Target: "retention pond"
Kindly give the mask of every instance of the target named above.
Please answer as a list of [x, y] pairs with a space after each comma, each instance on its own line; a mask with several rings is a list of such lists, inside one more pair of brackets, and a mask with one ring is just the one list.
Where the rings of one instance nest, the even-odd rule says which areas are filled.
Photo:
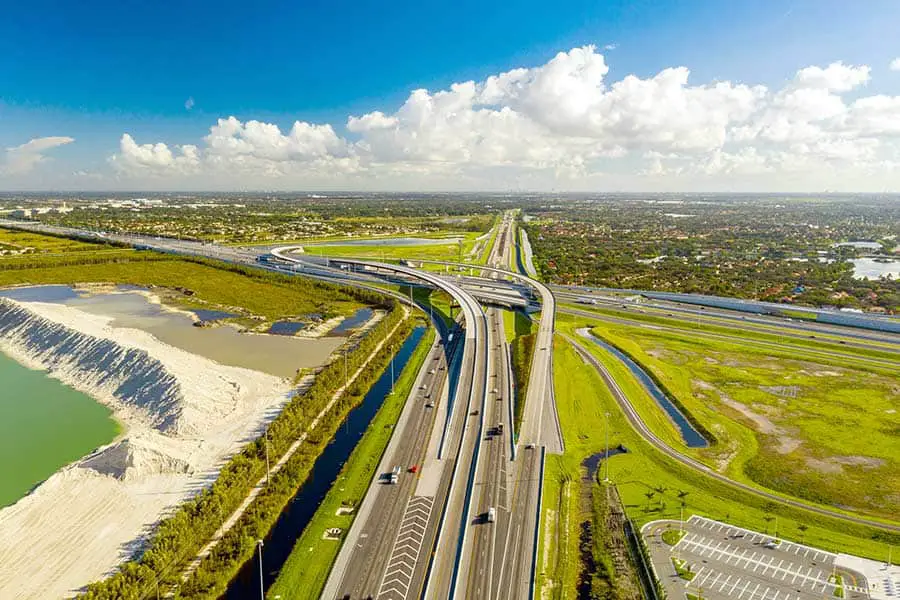
[[[275, 525], [263, 541], [263, 587], [267, 590], [274, 581], [304, 530], [337, 477], [341, 469], [350, 456], [392, 388], [392, 373], [390, 368], [386, 368], [359, 405], [349, 412], [329, 444], [316, 461], [306, 481], [285, 508]], [[259, 555], [254, 555], [253, 560], [247, 561], [222, 597], [231, 600], [242, 600], [258, 596], [260, 586]], [[425, 327], [416, 327], [401, 346], [394, 359], [394, 373], [398, 375], [402, 371], [425, 332]]]

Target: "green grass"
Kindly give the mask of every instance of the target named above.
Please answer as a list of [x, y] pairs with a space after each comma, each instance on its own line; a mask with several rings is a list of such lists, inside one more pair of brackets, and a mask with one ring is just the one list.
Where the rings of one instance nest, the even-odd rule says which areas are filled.
[[[878, 372], [871, 372], [836, 361], [829, 362], [778, 355], [746, 345], [600, 322], [593, 331], [627, 352], [665, 386], [696, 419], [717, 438], [718, 443], [708, 449], [690, 452], [731, 477], [816, 502], [851, 507], [888, 519], [900, 511], [900, 502], [893, 491], [900, 488], [900, 444], [896, 444], [900, 425], [900, 416], [894, 412], [897, 398], [896, 377]], [[660, 427], [658, 418], [656, 430], [667, 436], [673, 427]], [[649, 418], [652, 410], [648, 409], [641, 413]], [[592, 349], [598, 357], [605, 352]]]
[[666, 529], [662, 534], [662, 540], [667, 544], [673, 546], [677, 544], [686, 534], [686, 532], [681, 530], [675, 529]]
[[671, 558], [672, 562], [678, 576], [682, 579], [687, 581], [691, 581], [695, 578], [695, 573], [690, 569], [685, 560], [677, 558]]
[[[30, 248], [37, 253], [59, 253], [82, 252], [92, 252], [105, 249], [109, 251], [115, 247], [79, 241], [71, 239], [28, 232], [0, 227], [0, 249], [21, 251]], [[16, 257], [0, 256], [0, 260], [9, 260]]]
[[70, 284], [94, 282], [109, 282], [170, 288], [188, 288], [193, 294], [189, 296], [183, 294], [177, 297], [178, 303], [188, 306], [201, 306], [203, 301], [219, 307], [242, 307], [252, 313], [271, 319], [312, 313], [347, 314], [361, 305], [345, 294], [312, 284], [309, 280], [294, 278], [284, 281], [270, 280], [261, 270], [259, 276], [251, 276], [211, 266], [178, 259], [62, 266], [20, 270], [0, 270], [0, 287], [18, 284]]
[[336, 515], [338, 508], [342, 506], [358, 506], [367, 490], [419, 371], [434, 340], [435, 332], [433, 328], [429, 328], [397, 380], [394, 393], [389, 394], [313, 517], [296, 543], [292, 552], [268, 593], [268, 598], [280, 595], [285, 600], [318, 597], [326, 581], [343, 539], [339, 541], [322, 539], [326, 530], [333, 527], [341, 528], [344, 536], [351, 525], [355, 515]]
[[[424, 287], [413, 288], [413, 296], [415, 300], [427, 306], [430, 304], [431, 308], [436, 316], [440, 317], [448, 328], [453, 327], [454, 321], [450, 318], [451, 310], [451, 304], [452, 298], [445, 292]], [[459, 312], [458, 308], [454, 309], [454, 317]]]
[[900, 544], [900, 536], [877, 528], [854, 524], [766, 500], [710, 478], [660, 453], [633, 430], [598, 374], [581, 360], [567, 342], [557, 338], [554, 348], [556, 401], [566, 447], [563, 456], [548, 456], [545, 474], [537, 582], [538, 590], [550, 590], [549, 598], [573, 598], [578, 568], [577, 548], [578, 520], [570, 515], [577, 514], [577, 488], [584, 459], [604, 449], [605, 412], [609, 412], [610, 446], [624, 445], [629, 452], [610, 458], [610, 477], [617, 486], [627, 513], [638, 526], [655, 519], [679, 519], [681, 501], [685, 503], [684, 515], [698, 514], [762, 532], [770, 528], [768, 517], [778, 515], [780, 536], [836, 552], [845, 552], [878, 560], [886, 559], [889, 544]]
[[[347, 256], [387, 260], [408, 259], [412, 260], [419, 259], [437, 260], [452, 262], [460, 262], [460, 244], [456, 241], [448, 238], [448, 243], [444, 244], [410, 245], [382, 245], [372, 246], [350, 245], [308, 245], [303, 248], [308, 254], [316, 256]], [[462, 238], [462, 260], [466, 260], [468, 255], [473, 249], [479, 236], [484, 234], [476, 232], [446, 232], [439, 235], [426, 235], [412, 234], [408, 237], [435, 239], [441, 237]], [[332, 240], [329, 244], [339, 244]]]

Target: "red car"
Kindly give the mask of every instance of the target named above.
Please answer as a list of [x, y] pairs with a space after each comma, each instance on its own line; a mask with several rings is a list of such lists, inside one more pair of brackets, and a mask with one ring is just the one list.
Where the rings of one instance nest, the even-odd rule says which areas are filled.
[[417, 473], [418, 469], [418, 465], [413, 465], [407, 470], [411, 473]]

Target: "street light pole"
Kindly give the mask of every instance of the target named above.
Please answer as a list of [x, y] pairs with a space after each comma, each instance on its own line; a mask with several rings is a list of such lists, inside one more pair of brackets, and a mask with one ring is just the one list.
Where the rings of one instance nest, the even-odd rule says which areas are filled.
[[267, 471], [266, 480], [266, 485], [269, 486], [270, 472], [269, 449], [268, 432], [267, 428], [264, 433], [265, 441], [266, 466]]
[[606, 425], [605, 430], [606, 444], [605, 461], [606, 473], [604, 481], [609, 482], [609, 422], [609, 413], [608, 410], [605, 414]]
[[265, 600], [264, 595], [263, 569], [262, 555], [263, 543], [263, 539], [258, 539], [257, 544], [259, 552], [259, 566], [260, 588], [260, 600]]

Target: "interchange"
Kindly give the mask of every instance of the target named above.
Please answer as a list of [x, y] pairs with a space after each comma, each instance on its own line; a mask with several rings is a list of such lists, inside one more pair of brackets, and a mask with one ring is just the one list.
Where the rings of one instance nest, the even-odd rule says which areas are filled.
[[[443, 514], [448, 516], [429, 524], [433, 541], [430, 547], [443, 558], [431, 560], [426, 568], [416, 567], [411, 579], [418, 578], [418, 587], [411, 585], [408, 594], [399, 597], [467, 597], [520, 598], [517, 573], [527, 572], [527, 554], [522, 545], [528, 541], [522, 531], [527, 530], [527, 522], [514, 523], [505, 513], [520, 515], [537, 514], [537, 507], [532, 510], [530, 484], [535, 481], [539, 466], [537, 461], [519, 463], [502, 453], [503, 444], [491, 444], [485, 437], [485, 425], [497, 422], [499, 414], [506, 414], [493, 403], [488, 401], [491, 374], [505, 373], [509, 377], [508, 354], [505, 364], [496, 347], [496, 338], [503, 340], [501, 319], [498, 326], [494, 315], [485, 313], [474, 294], [450, 278], [405, 266], [350, 258], [332, 258], [331, 262], [398, 274], [444, 290], [456, 299], [462, 307], [465, 339], [456, 338], [454, 351], [450, 352], [447, 346], [437, 352], [437, 361], [449, 374], [453, 359], [460, 372], [454, 392], [449, 391], [451, 381], [445, 376], [423, 377], [424, 385], [434, 389], [442, 389], [447, 395], [442, 407], [447, 413], [443, 428], [447, 441], [431, 458], [443, 462], [439, 469], [438, 483], [432, 486], [434, 497], [446, 495], [446, 506], [440, 510], [434, 502], [429, 508], [432, 515]], [[382, 503], [398, 514], [379, 522], [385, 542], [378, 547], [392, 550], [382, 566], [372, 566], [369, 575], [370, 583], [361, 584], [349, 597], [367, 598], [360, 590], [378, 579], [378, 588], [372, 597], [396, 597], [381, 593], [387, 574], [386, 570], [397, 546], [399, 531], [389, 532], [391, 522], [396, 519], [400, 528], [412, 505], [413, 510], [420, 510], [418, 486], [407, 481], [396, 488], [397, 496], [385, 498]], [[431, 417], [419, 404], [413, 408], [409, 420], [415, 434], [399, 464], [423, 464], [428, 461], [430, 441], [439, 429], [440, 421], [433, 410]], [[526, 414], [514, 455], [532, 440], [541, 440], [544, 415], [539, 408], [547, 399], [533, 400], [539, 396], [531, 393], [536, 386], [530, 386], [525, 411], [535, 411], [535, 415]], [[543, 338], [548, 344], [537, 343], [532, 377], [543, 372], [552, 394], [552, 358], [543, 367], [538, 364], [538, 351], [552, 356], [553, 314], [556, 308], [552, 290], [546, 288], [551, 302], [544, 301], [541, 319], [542, 325], [548, 313], [549, 330], [545, 330]], [[468, 527], [473, 531], [480, 528], [472, 524], [472, 516], [482, 513], [485, 506], [503, 504], [503, 493], [510, 509], [501, 511], [497, 522], [489, 529], [497, 532], [488, 537], [481, 535], [488, 527], [467, 537], [465, 532]], [[505, 491], [499, 492], [502, 478], [479, 488], [479, 483], [488, 478], [478, 475], [483, 472], [500, 472], [505, 463], [512, 463], [505, 477], [508, 483]], [[491, 566], [499, 565], [500, 569], [479, 575], [472, 567], [474, 556], [486, 557]], [[325, 267], [318, 276], [342, 280], [349, 279], [354, 273]], [[529, 279], [504, 269], [466, 265], [502, 277], [518, 277], [520, 282]], [[205, 249], [182, 242], [180, 251], [207, 256]], [[686, 465], [715, 477], [705, 465]], [[654, 434], [634, 424], [636, 430], [645, 438]], [[425, 556], [424, 550], [430, 546], [424, 539], [417, 557]], [[472, 419], [471, 411], [480, 404], [478, 419]], [[431, 596], [428, 590], [432, 576], [436, 577]], [[848, 517], [823, 510], [823, 514], [843, 518]], [[404, 493], [408, 498], [405, 504], [397, 501]], [[457, 515], [454, 508], [464, 507], [465, 513]], [[456, 558], [448, 558], [455, 544]], [[806, 503], [796, 502], [797, 507], [810, 508]], [[894, 528], [883, 523], [871, 523], [880, 527]], [[364, 522], [361, 509], [356, 522]], [[377, 519], [379, 513], [375, 510], [368, 513]], [[511, 416], [504, 416], [502, 422], [511, 422]], [[453, 415], [448, 406], [454, 398]], [[440, 539], [447, 540], [438, 552]], [[466, 567], [459, 566], [460, 560], [467, 560]], [[785, 502], [784, 497], [773, 497], [776, 501]], [[534, 282], [534, 287], [540, 292], [540, 283]], [[452, 459], [454, 467], [451, 472], [448, 466]], [[385, 464], [393, 462], [386, 455]], [[443, 262], [450, 267], [458, 263]], [[248, 259], [246, 255], [234, 259]], [[352, 285], [366, 285], [359, 281]], [[381, 567], [381, 578], [376, 574]], [[546, 381], [541, 387], [548, 389]], [[462, 411], [464, 398], [466, 411]], [[550, 398], [550, 406], [556, 407]], [[478, 596], [466, 596], [470, 592]]]

